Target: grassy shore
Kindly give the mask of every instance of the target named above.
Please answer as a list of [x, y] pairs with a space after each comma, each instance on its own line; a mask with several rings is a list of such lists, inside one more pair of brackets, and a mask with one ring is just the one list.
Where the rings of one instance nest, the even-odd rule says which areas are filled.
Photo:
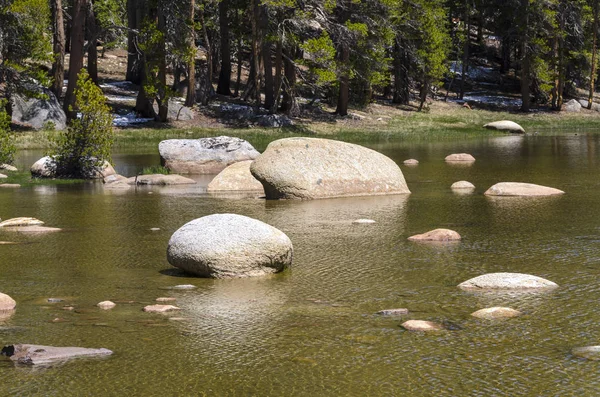
[[[461, 139], [485, 136], [503, 135], [499, 132], [486, 130], [481, 127], [488, 122], [506, 119], [514, 121], [522, 125], [528, 133], [543, 134], [554, 134], [566, 132], [593, 132], [600, 131], [600, 113], [594, 112], [570, 113], [560, 113], [542, 112], [528, 114], [465, 109], [456, 105], [437, 103], [427, 112], [402, 111], [386, 106], [375, 106], [364, 112], [356, 112], [361, 116], [361, 120], [339, 119], [335, 122], [311, 122], [299, 123], [293, 127], [281, 129], [253, 128], [216, 128], [193, 126], [152, 125], [148, 128], [138, 128], [116, 129], [114, 148], [118, 149], [145, 150], [156, 147], [159, 142], [166, 139], [183, 138], [197, 138], [220, 135], [236, 136], [247, 140], [260, 149], [273, 140], [293, 136], [311, 136], [337, 139], [359, 143], [386, 140], [422, 140]], [[59, 133], [55, 131], [28, 131], [17, 133], [16, 145], [20, 149], [47, 149], [50, 145], [50, 137]]]

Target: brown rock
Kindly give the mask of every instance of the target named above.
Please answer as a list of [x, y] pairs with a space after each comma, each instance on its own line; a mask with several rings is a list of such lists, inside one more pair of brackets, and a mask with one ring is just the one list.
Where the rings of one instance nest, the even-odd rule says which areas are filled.
[[235, 163], [229, 166], [219, 173], [209, 184], [206, 191], [259, 191], [264, 192], [263, 186], [250, 172], [250, 166], [254, 160], [248, 160]]
[[461, 240], [461, 236], [457, 232], [447, 229], [436, 229], [425, 233], [412, 236], [407, 239], [413, 241], [429, 241], [438, 242], [457, 241]]
[[459, 154], [454, 154], [448, 155], [445, 159], [446, 162], [474, 162], [475, 158], [471, 155], [466, 153], [457, 153]]
[[517, 273], [504, 273], [491, 273], [472, 278], [458, 285], [458, 287], [464, 290], [533, 290], [540, 289], [544, 290], [558, 288], [557, 284], [551, 281], [533, 275]]
[[434, 322], [421, 320], [411, 320], [404, 322], [401, 326], [407, 330], [412, 331], [419, 331], [423, 332], [434, 331], [440, 331], [445, 329], [442, 325]]
[[451, 185], [451, 189], [456, 190], [474, 190], [475, 188], [475, 186], [471, 183], [467, 181], [460, 181], [456, 182]]
[[490, 196], [518, 196], [527, 197], [560, 195], [565, 193], [564, 191], [549, 187], [534, 184], [513, 182], [504, 182], [493, 185], [483, 194]]
[[6, 346], [2, 349], [2, 355], [8, 356], [12, 361], [27, 365], [47, 364], [59, 361], [63, 361], [74, 358], [101, 356], [111, 355], [113, 352], [107, 349], [94, 349], [74, 347], [58, 347], [35, 345], [18, 344]]

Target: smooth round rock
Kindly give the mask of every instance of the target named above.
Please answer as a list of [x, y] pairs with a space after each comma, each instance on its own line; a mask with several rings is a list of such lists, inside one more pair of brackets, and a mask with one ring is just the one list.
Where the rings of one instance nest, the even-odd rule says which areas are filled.
[[405, 308], [399, 308], [395, 309], [387, 309], [379, 311], [375, 314], [386, 316], [398, 316], [405, 315], [409, 313], [409, 310]]
[[380, 153], [358, 145], [333, 140], [314, 138], [287, 138], [271, 142], [265, 151], [251, 164], [250, 171], [263, 185], [267, 199], [317, 199], [339, 197], [396, 194], [410, 194], [409, 190], [401, 170], [394, 161]]
[[440, 228], [425, 233], [412, 236], [407, 239], [413, 241], [425, 241], [440, 242], [457, 241], [461, 240], [461, 236], [456, 232], [452, 230]]
[[467, 181], [459, 181], [457, 182], [456, 182], [451, 185], [451, 189], [456, 190], [473, 190], [475, 189], [475, 185]]
[[98, 302], [97, 306], [102, 309], [105, 310], [109, 310], [115, 307], [116, 305], [114, 302], [110, 301], [103, 301], [99, 303]]
[[14, 310], [16, 306], [16, 301], [9, 296], [3, 293], [0, 293], [0, 311], [5, 311]]
[[248, 160], [235, 163], [230, 165], [218, 174], [207, 186], [207, 191], [257, 191], [264, 192], [263, 185], [251, 174], [250, 169], [253, 160]]
[[506, 307], [493, 307], [481, 309], [475, 312], [471, 313], [471, 316], [483, 319], [494, 319], [509, 318], [516, 317], [522, 315], [520, 311]]
[[371, 219], [358, 219], [351, 222], [354, 224], [372, 224], [376, 223], [376, 221]]
[[557, 189], [540, 185], [527, 183], [511, 182], [501, 182], [503, 183], [498, 183], [489, 188], [484, 194], [488, 196], [521, 196], [525, 197], [540, 196], [547, 196], [560, 195], [565, 193], [564, 191]]
[[557, 283], [536, 276], [518, 273], [492, 273], [479, 276], [468, 280], [458, 285], [458, 287], [464, 290], [526, 290], [553, 289], [558, 287]]
[[33, 226], [37, 226], [42, 225], [45, 223], [35, 218], [27, 217], [20, 217], [18, 218], [14, 218], [6, 220], [0, 223], [0, 227], [12, 227]]
[[445, 161], [448, 162], [473, 162], [477, 160], [471, 155], [466, 153], [458, 153], [456, 154], [452, 154], [445, 157]]
[[402, 162], [404, 163], [402, 164], [410, 166], [418, 165], [419, 163], [419, 161], [415, 159], [408, 159]]
[[401, 326], [407, 330], [412, 331], [428, 332], [429, 331], [439, 331], [444, 330], [444, 327], [440, 324], [434, 322], [421, 320], [411, 320], [404, 322]]
[[170, 264], [183, 270], [201, 277], [218, 278], [246, 277], [259, 276], [280, 272], [292, 264], [293, 248], [290, 239], [281, 231], [265, 223], [245, 216], [233, 214], [215, 214], [194, 220], [184, 225], [173, 234], [169, 242], [167, 252], [167, 258]]
[[584, 347], [579, 347], [572, 349], [572, 354], [576, 356], [590, 360], [596, 361], [600, 360], [600, 346], [586, 346]]
[[144, 313], [145, 312], [154, 313], [162, 313], [181, 310], [180, 308], [172, 305], [148, 305], [143, 308]]
[[525, 131], [522, 126], [512, 121], [506, 120], [497, 121], [485, 124], [483, 127], [487, 129], [506, 131], [516, 133], [524, 133]]

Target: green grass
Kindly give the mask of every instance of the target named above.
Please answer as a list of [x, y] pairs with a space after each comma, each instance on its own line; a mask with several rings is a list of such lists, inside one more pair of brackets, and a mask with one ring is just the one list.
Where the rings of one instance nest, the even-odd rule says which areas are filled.
[[143, 168], [142, 173], [144, 175], [148, 175], [159, 174], [168, 175], [170, 174], [170, 170], [164, 166], [158, 165], [159, 166], [155, 166], [147, 167]]
[[64, 185], [75, 184], [85, 182], [85, 180], [75, 179], [63, 179], [37, 178], [33, 178], [29, 172], [24, 172], [20, 171], [14, 172], [7, 172], [9, 171], [3, 173], [8, 176], [8, 178], [0, 180], [0, 184], [19, 184], [23, 187], [45, 185]]

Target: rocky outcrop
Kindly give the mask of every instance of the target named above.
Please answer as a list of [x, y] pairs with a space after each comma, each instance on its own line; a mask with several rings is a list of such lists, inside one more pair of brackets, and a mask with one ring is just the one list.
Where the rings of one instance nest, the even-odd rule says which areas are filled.
[[261, 276], [282, 271], [292, 264], [293, 247], [290, 239], [281, 231], [260, 221], [244, 216], [233, 214], [215, 214], [194, 220], [186, 224], [174, 233], [169, 242], [167, 252], [167, 258], [170, 264], [183, 270], [201, 277], [221, 278]]
[[[55, 178], [63, 176], [70, 177], [67, 175], [59, 175], [57, 171], [57, 166], [55, 161], [52, 157], [46, 156], [37, 161], [32, 165], [30, 170], [33, 177], [44, 178]], [[101, 167], [98, 167], [85, 177], [89, 179], [102, 179], [108, 176], [117, 174], [111, 164], [105, 161]]]
[[516, 317], [522, 315], [521, 311], [516, 310], [506, 307], [492, 307], [490, 308], [484, 308], [472, 313], [471, 316], [478, 318], [485, 319], [494, 319], [509, 318]]
[[553, 289], [558, 287], [557, 283], [536, 276], [518, 273], [491, 273], [472, 278], [458, 285], [459, 288], [465, 290], [544, 290]]
[[5, 311], [10, 311], [15, 309], [16, 305], [16, 301], [9, 296], [3, 293], [0, 293], [0, 312]]
[[436, 229], [422, 234], [420, 234], [409, 237], [408, 240], [413, 241], [438, 242], [442, 242], [457, 241], [461, 240], [461, 236], [456, 232], [452, 230], [446, 229]]
[[403, 161], [403, 164], [409, 166], [415, 166], [419, 164], [419, 161], [415, 159], [408, 159]]
[[502, 120], [500, 121], [492, 122], [484, 125], [483, 127], [487, 129], [506, 131], [516, 133], [524, 133], [525, 131], [522, 126], [512, 121], [506, 120]]
[[259, 153], [254, 149], [250, 143], [242, 139], [224, 136], [198, 139], [192, 140], [180, 139], [166, 140], [159, 143], [159, 150], [162, 164], [174, 172], [179, 173], [206, 174], [217, 174], [231, 164], [241, 161], [252, 160], [258, 157]]
[[102, 348], [98, 349], [75, 347], [57, 347], [37, 345], [20, 344], [6, 346], [2, 349], [1, 354], [10, 357], [11, 360], [19, 364], [30, 365], [50, 364], [76, 358], [106, 356], [110, 355], [114, 352], [110, 350]]
[[445, 157], [445, 161], [448, 162], [454, 162], [467, 163], [474, 162], [475, 158], [471, 155], [466, 153], [458, 153], [456, 154], [452, 154]]
[[573, 99], [572, 99], [566, 103], [563, 104], [562, 109], [563, 111], [570, 112], [580, 112], [582, 107], [582, 106], [577, 100]]
[[161, 174], [151, 174], [149, 175], [141, 175], [133, 177], [127, 179], [126, 183], [130, 185], [160, 185], [164, 186], [169, 185], [196, 184], [197, 183], [195, 180], [181, 176], [182, 175], [172, 174], [167, 175]]
[[251, 172], [263, 185], [267, 199], [312, 199], [353, 196], [396, 194], [406, 194], [410, 193], [401, 170], [395, 162], [380, 153], [358, 145], [332, 140], [313, 138], [287, 138], [272, 142], [261, 156], [253, 162], [250, 168]]
[[[194, 119], [194, 113], [192, 109], [175, 100], [170, 99], [168, 105], [168, 112], [167, 116], [168, 120], [175, 121], [188, 121]], [[155, 102], [154, 107], [155, 114], [158, 114], [159, 110], [158, 106]]]
[[171, 305], [162, 305], [156, 304], [158, 305], [149, 305], [144, 307], [143, 310], [144, 312], [155, 313], [164, 313], [173, 311], [177, 311], [181, 310], [179, 307]]
[[507, 182], [503, 182], [494, 185], [487, 190], [484, 194], [488, 196], [545, 196], [560, 195], [565, 193], [564, 191], [549, 187], [529, 183]]
[[407, 330], [412, 331], [426, 332], [431, 331], [441, 331], [445, 329], [443, 325], [434, 322], [421, 320], [411, 320], [404, 322], [401, 326]]
[[264, 191], [263, 186], [250, 172], [250, 166], [254, 160], [248, 160], [232, 164], [219, 173], [209, 184], [206, 191]]
[[62, 107], [54, 94], [50, 90], [40, 87], [32, 87], [35, 93], [44, 95], [46, 99], [28, 98], [18, 94], [12, 95], [13, 107], [12, 120], [13, 122], [30, 126], [35, 129], [39, 129], [52, 127], [57, 130], [64, 130], [67, 125], [67, 119]]
[[590, 360], [596, 361], [600, 360], [600, 346], [587, 346], [583, 347], [579, 347], [572, 349], [572, 354], [578, 357], [584, 358]]
[[474, 190], [475, 188], [475, 186], [471, 183], [467, 181], [459, 181], [452, 184], [451, 187], [452, 190]]

